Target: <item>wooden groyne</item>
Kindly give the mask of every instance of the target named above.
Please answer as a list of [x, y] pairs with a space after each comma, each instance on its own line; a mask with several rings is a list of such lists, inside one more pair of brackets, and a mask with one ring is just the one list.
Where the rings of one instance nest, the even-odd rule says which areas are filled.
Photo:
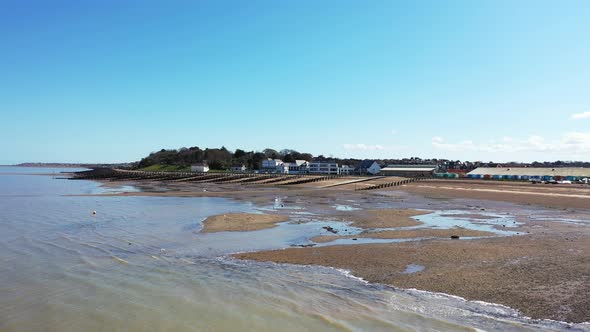
[[[343, 178], [341, 183], [332, 183], [326, 186], [326, 188], [376, 180], [385, 178], [383, 176], [379, 177], [356, 178], [351, 180], [347, 179], [346, 176], [336, 175], [308, 174], [298, 174], [236, 173], [225, 172], [221, 173], [173, 172], [129, 170], [110, 168], [96, 168], [89, 171], [77, 172], [69, 179], [78, 180], [76, 179], [110, 181], [152, 181], [176, 183], [215, 184], [265, 185], [288, 186], [327, 181]], [[383, 183], [370, 185], [362, 188], [355, 189], [355, 191], [373, 190], [403, 185], [422, 180], [431, 179], [430, 177], [417, 177], [408, 179], [400, 179], [398, 178], [394, 181]], [[317, 188], [325, 188], [321, 186]]]
[[391, 187], [399, 186], [422, 180], [431, 179], [431, 177], [427, 177], [421, 176], [420, 177], [416, 177], [412, 178], [399, 180], [380, 184], [370, 186], [362, 188], [355, 189], [355, 191], [373, 190], [386, 188]]
[[288, 185], [293, 185], [328, 180], [336, 178], [339, 176], [329, 176], [315, 175], [269, 174], [263, 173], [259, 174], [247, 173], [213, 173], [179, 172], [147, 171], [131, 170], [127, 170], [108, 168], [96, 168], [89, 171], [77, 172], [69, 179], [76, 180], [126, 181], [166, 181], [170, 182], [209, 183], [222, 184], [237, 183], [246, 185], [250, 184], [257, 185], [267, 184]]

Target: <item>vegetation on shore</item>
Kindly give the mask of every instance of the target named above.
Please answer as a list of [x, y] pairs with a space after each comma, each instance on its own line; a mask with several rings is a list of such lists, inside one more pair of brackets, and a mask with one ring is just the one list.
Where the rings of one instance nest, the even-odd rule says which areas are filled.
[[[260, 151], [246, 151], [239, 148], [232, 152], [224, 147], [218, 148], [205, 148], [193, 147], [187, 148], [183, 147], [179, 149], [164, 149], [151, 153], [140, 161], [134, 168], [145, 170], [172, 171], [189, 170], [191, 165], [198, 163], [207, 162], [211, 170], [228, 170], [234, 165], [243, 165], [250, 170], [260, 170], [262, 160], [267, 158], [280, 159], [286, 162], [295, 162], [295, 160], [318, 161], [330, 160], [342, 165], [348, 165], [355, 168], [361, 161], [360, 159], [326, 157], [322, 155], [314, 156], [312, 154], [289, 149], [284, 149], [279, 151], [269, 148]], [[491, 161], [487, 162], [477, 161], [473, 162], [467, 161], [440, 159], [424, 159], [416, 157], [397, 159], [376, 159], [377, 162], [383, 165], [396, 164], [427, 164], [438, 165], [442, 170], [451, 169], [467, 171], [480, 167], [496, 167], [500, 165]], [[590, 167], [590, 162], [570, 162], [556, 161], [554, 162], [545, 162], [521, 163], [513, 162], [500, 164], [502, 167]]]
[[[244, 165], [249, 169], [259, 169], [262, 161], [267, 158], [277, 159], [281, 159], [286, 162], [293, 162], [296, 160], [303, 160], [310, 161], [315, 158], [310, 153], [301, 153], [294, 150], [284, 150], [278, 151], [271, 149], [266, 149], [261, 152], [247, 151], [236, 149], [233, 153], [224, 147], [211, 149], [207, 148], [203, 150], [198, 147], [185, 148], [168, 150], [164, 149], [152, 153], [148, 156], [142, 159], [138, 164], [138, 168], [144, 170], [174, 170], [174, 167], [190, 169], [190, 165], [203, 162], [207, 162], [211, 170], [227, 170], [233, 165]], [[317, 158], [323, 158], [322, 155]]]
[[141, 168], [138, 170], [147, 171], [165, 171], [182, 172], [186, 172], [190, 171], [190, 166], [172, 165], [156, 164]]

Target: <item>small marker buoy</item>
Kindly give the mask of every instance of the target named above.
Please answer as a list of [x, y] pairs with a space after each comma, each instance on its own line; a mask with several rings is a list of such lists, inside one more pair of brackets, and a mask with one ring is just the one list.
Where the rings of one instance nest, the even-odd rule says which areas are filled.
[[95, 215], [98, 213], [95, 211], [93, 211], [92, 214]]

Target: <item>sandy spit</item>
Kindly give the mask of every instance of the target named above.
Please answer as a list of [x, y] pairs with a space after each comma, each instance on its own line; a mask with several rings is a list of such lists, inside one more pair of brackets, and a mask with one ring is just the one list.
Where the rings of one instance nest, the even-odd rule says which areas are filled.
[[387, 230], [375, 232], [366, 232], [357, 235], [337, 236], [326, 235], [313, 237], [311, 240], [317, 243], [328, 242], [345, 238], [365, 238], [388, 239], [417, 238], [450, 238], [451, 236], [468, 237], [474, 237], [495, 236], [495, 233], [489, 232], [457, 228], [451, 229], [436, 229], [427, 228], [423, 229], [401, 230]]
[[370, 209], [368, 210], [360, 210], [347, 216], [353, 223], [351, 225], [362, 228], [388, 228], [414, 226], [421, 225], [422, 223], [410, 217], [431, 213], [428, 211], [410, 209]]
[[203, 221], [203, 228], [201, 232], [207, 233], [227, 231], [252, 231], [275, 227], [277, 223], [286, 221], [290, 219], [288, 216], [282, 215], [256, 214], [246, 213], [235, 213], [231, 214], [226, 214], [213, 216], [209, 217]]

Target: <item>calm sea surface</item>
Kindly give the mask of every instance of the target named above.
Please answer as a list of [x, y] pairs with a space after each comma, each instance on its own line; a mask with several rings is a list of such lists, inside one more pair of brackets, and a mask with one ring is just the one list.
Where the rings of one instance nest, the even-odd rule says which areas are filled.
[[219, 198], [121, 197], [69, 196], [118, 190], [114, 188], [105, 189], [95, 182], [59, 179], [62, 169], [0, 167], [0, 331], [344, 331], [452, 331], [471, 330], [526, 331], [564, 329], [563, 323], [535, 322], [517, 316], [514, 311], [500, 306], [469, 302], [454, 297], [368, 284], [336, 269], [238, 261], [227, 257], [230, 253], [284, 247], [306, 240], [310, 235], [308, 226], [284, 224], [272, 229], [246, 233], [199, 234], [202, 220], [211, 215], [232, 212], [258, 212], [252, 204]]

